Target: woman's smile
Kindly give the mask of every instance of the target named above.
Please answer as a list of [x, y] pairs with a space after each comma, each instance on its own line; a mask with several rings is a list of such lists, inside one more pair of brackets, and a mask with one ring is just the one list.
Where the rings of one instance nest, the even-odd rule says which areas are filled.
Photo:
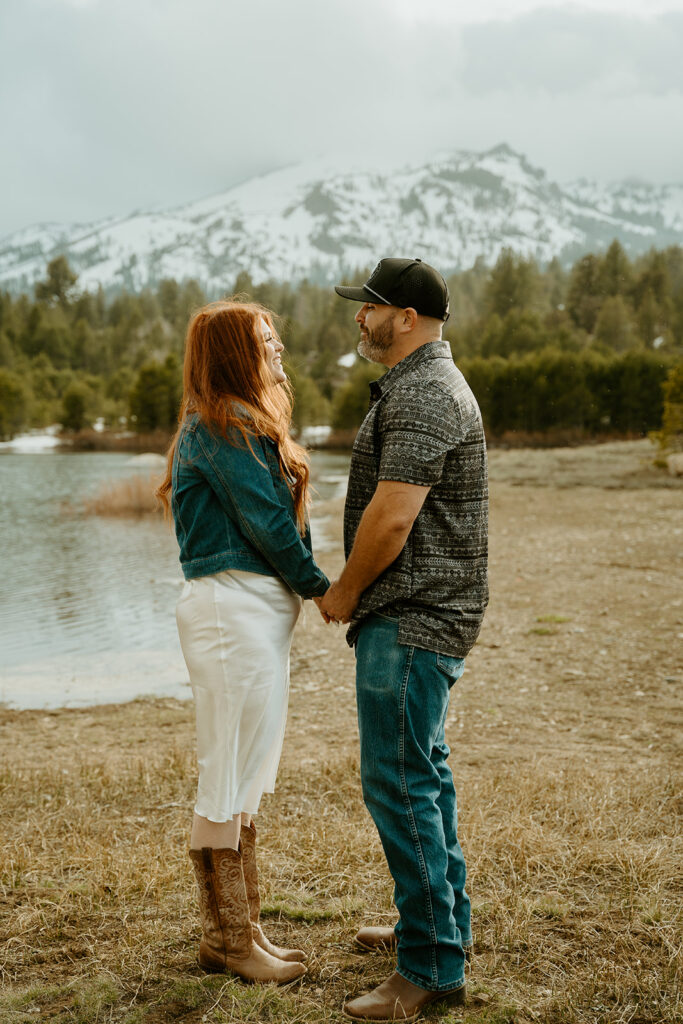
[[262, 316], [259, 321], [259, 326], [261, 330], [265, 351], [265, 358], [274, 383], [281, 383], [287, 380], [287, 376], [282, 365], [281, 353], [285, 349], [279, 338], [273, 332], [270, 326]]

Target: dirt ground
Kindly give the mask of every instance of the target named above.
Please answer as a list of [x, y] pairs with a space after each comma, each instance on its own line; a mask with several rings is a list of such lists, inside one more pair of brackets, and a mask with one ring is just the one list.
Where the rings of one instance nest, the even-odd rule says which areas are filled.
[[[480, 786], [488, 785], [493, 807], [497, 785], [509, 803], [515, 801], [515, 779], [520, 778], [520, 805], [526, 801], [535, 777], [544, 780], [546, 808], [554, 806], [547, 787], [604, 785], [605, 822], [615, 817], [607, 805], [621, 778], [664, 795], [682, 767], [683, 735], [683, 482], [651, 468], [651, 447], [645, 441], [567, 450], [490, 452], [491, 601], [480, 639], [469, 657], [448, 716], [448, 735], [468, 853], [491, 902], [482, 850], [477, 852]], [[126, 705], [56, 712], [0, 710], [0, 738], [3, 817], [22, 829], [10, 787], [33, 779], [70, 775], [78, 764], [95, 773], [104, 765], [109, 779], [164, 756], [192, 764], [193, 726], [191, 705], [172, 701], [139, 701]], [[265, 835], [274, 838], [280, 814], [303, 814], [313, 799], [310, 789], [329, 773], [329, 794], [315, 792], [316, 815], [337, 814], [339, 777], [362, 823], [355, 766], [357, 755], [353, 655], [343, 639], [343, 627], [325, 626], [311, 603], [298, 629], [293, 650], [290, 711], [281, 772], [283, 785], [263, 814]], [[680, 958], [680, 945], [671, 938], [653, 970], [649, 996], [635, 997], [630, 1016], [625, 1002], [593, 1012], [579, 1006], [571, 1014], [549, 1009], [549, 982], [529, 981], [523, 994], [512, 974], [506, 988], [482, 990], [480, 1006], [470, 1021], [681, 1021], [681, 1009], [656, 1011], [652, 999], [674, 998], [670, 980], [664, 985], [661, 972]], [[0, 1004], [0, 1020], [57, 1019], [67, 1021], [132, 1020], [335, 1020], [341, 995], [316, 1017], [315, 1000], [325, 1002], [325, 979], [361, 969], [342, 958], [334, 968], [321, 961], [306, 1011], [237, 1009], [228, 1012], [219, 1000], [197, 1012], [168, 1009], [165, 1016], [130, 1016], [136, 983], [121, 969], [128, 1016], [115, 998], [91, 1016], [66, 1001], [58, 1012], [24, 1011], [20, 1002]], [[2, 928], [9, 940], [0, 968], [10, 990], [26, 993], [26, 986], [65, 980], [74, 956], [59, 945], [62, 966], [34, 953], [41, 940], [37, 924], [23, 953], [12, 914], [31, 901], [8, 867], [3, 874], [0, 907], [8, 912]], [[325, 551], [320, 563], [332, 577], [342, 568], [340, 500], [321, 508], [336, 545]], [[346, 929], [365, 921], [379, 905], [390, 919], [389, 884], [382, 879], [379, 901], [363, 907], [363, 889], [340, 915]], [[21, 864], [28, 878], [42, 856], [31, 848], [42, 840], [34, 834], [8, 841], [5, 862]], [[192, 772], [161, 805], [181, 830], [190, 816]], [[502, 971], [495, 930], [486, 933], [486, 904], [481, 902], [483, 975]], [[136, 810], [113, 800], [112, 817], [135, 831]], [[68, 799], [56, 791], [35, 795], [49, 822], [50, 808]], [[681, 846], [680, 816], [676, 832], [666, 836], [667, 857]], [[370, 857], [381, 877], [381, 855], [372, 839]], [[666, 910], [668, 934], [681, 936], [680, 927]], [[295, 855], [288, 849], [272, 855], [276, 867]], [[668, 908], [672, 897], [670, 876], [667, 897], [653, 892]], [[633, 906], [623, 912], [624, 929], [633, 918]], [[44, 856], [49, 859], [51, 839], [42, 837]], [[569, 851], [573, 824], [562, 832]], [[136, 821], [154, 820], [143, 806]], [[345, 775], [334, 776], [337, 765], [351, 766]], [[489, 836], [503, 826], [488, 820]], [[344, 845], [341, 833], [324, 841]], [[610, 855], [619, 860], [618, 847], [611, 840]], [[562, 886], [557, 876], [550, 890], [556, 894]], [[317, 824], [309, 823], [313, 843]]]
[[[481, 764], [490, 760], [512, 764], [546, 752], [558, 759], [653, 764], [680, 756], [683, 748], [681, 689], [683, 682], [683, 483], [649, 467], [649, 442], [626, 442], [588, 448], [490, 452], [490, 543], [491, 599], [480, 638], [469, 658], [449, 718], [454, 763]], [[286, 756], [298, 760], [320, 757], [320, 741], [331, 754], [354, 741], [353, 658], [334, 626], [326, 626], [309, 610], [305, 628], [298, 631], [293, 660], [293, 696]], [[333, 574], [343, 565], [339, 549], [326, 560], [326, 569]]]

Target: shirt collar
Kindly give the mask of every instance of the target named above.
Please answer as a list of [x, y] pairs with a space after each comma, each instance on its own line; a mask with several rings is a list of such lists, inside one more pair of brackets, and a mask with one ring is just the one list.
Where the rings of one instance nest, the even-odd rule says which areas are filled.
[[370, 392], [373, 400], [379, 399], [401, 379], [422, 362], [433, 359], [440, 358], [452, 359], [452, 356], [449, 343], [444, 339], [426, 343], [415, 350], [390, 369], [379, 379], [370, 383]]

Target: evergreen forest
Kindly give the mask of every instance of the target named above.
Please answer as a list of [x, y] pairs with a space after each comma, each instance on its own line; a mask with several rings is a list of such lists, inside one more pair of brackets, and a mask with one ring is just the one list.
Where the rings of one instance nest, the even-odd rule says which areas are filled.
[[[488, 436], [492, 441], [517, 437], [536, 442], [642, 435], [661, 428], [664, 386], [680, 376], [683, 357], [683, 247], [672, 247], [631, 260], [617, 240], [604, 253], [585, 255], [568, 271], [555, 260], [545, 267], [505, 249], [492, 269], [481, 263], [448, 279], [452, 313], [444, 331], [456, 361], [480, 402]], [[50, 261], [32, 296], [0, 293], [0, 438], [8, 439], [20, 432], [59, 423], [66, 432], [84, 432], [96, 424], [113, 432], [170, 432], [176, 423], [180, 398], [184, 336], [190, 314], [208, 299], [196, 281], [162, 280], [156, 289], [135, 294], [82, 291], [65, 257]], [[286, 348], [285, 363], [295, 389], [294, 429], [311, 425], [331, 424], [339, 438], [350, 438], [367, 410], [368, 382], [384, 370], [357, 357], [352, 361], [358, 339], [354, 304], [337, 297], [333, 290], [306, 282], [253, 284], [246, 274], [226, 284], [226, 294], [254, 299], [276, 312], [278, 326]]]

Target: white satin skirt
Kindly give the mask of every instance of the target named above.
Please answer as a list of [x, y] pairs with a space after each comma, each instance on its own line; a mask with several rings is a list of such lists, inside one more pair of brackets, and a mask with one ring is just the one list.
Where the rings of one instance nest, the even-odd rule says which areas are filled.
[[293, 632], [303, 602], [280, 578], [238, 570], [229, 570], [185, 582], [177, 607], [176, 616], [180, 641], [195, 701], [199, 776], [195, 813], [215, 822], [227, 821], [240, 812], [256, 814], [263, 793], [273, 793], [284, 739], [289, 689], [289, 657]]

